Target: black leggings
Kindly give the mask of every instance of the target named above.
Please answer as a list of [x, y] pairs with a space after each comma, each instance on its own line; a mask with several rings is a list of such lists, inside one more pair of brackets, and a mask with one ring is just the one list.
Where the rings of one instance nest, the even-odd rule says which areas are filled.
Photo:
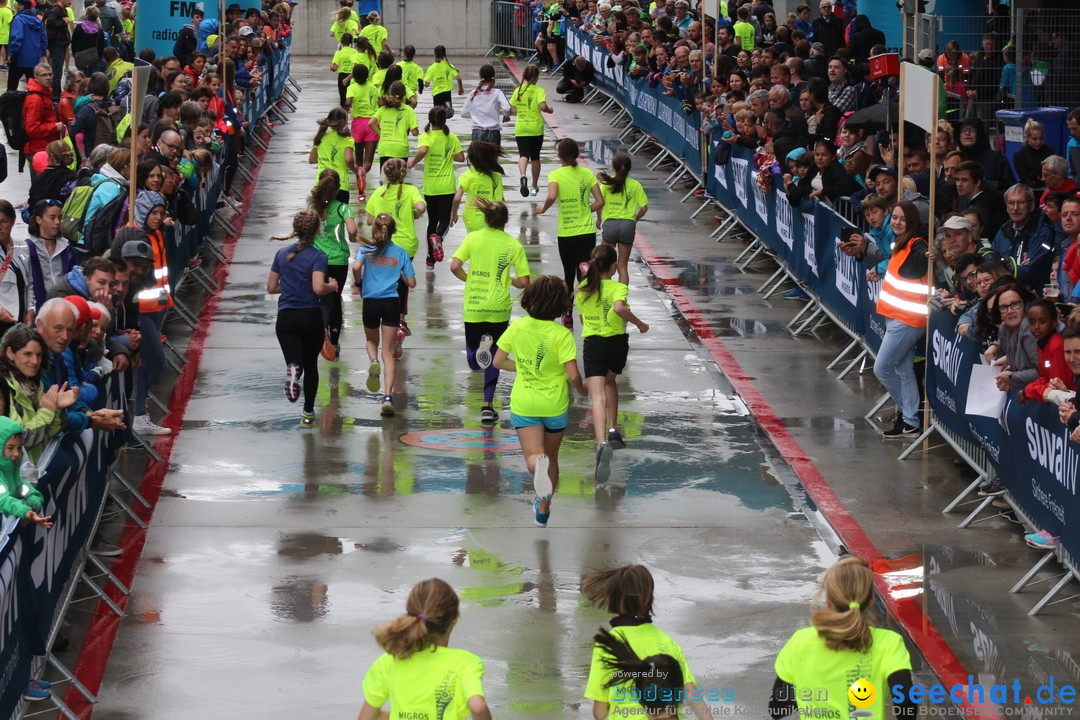
[[303, 391], [304, 397], [303, 410], [308, 413], [313, 413], [319, 378], [317, 363], [324, 337], [321, 310], [317, 308], [279, 310], [275, 330], [286, 364], [296, 364], [301, 366], [303, 374]]
[[338, 82], [339, 104], [341, 107], [345, 107], [347, 86], [343, 81], [350, 77], [350, 74], [346, 73], [338, 73], [337, 78]]
[[454, 194], [446, 194], [442, 195], [424, 195], [429, 219], [427, 227], [428, 247], [427, 262], [433, 262], [430, 235], [435, 234], [444, 237], [449, 228]]
[[579, 280], [583, 278], [579, 271], [579, 264], [589, 261], [592, 251], [596, 244], [596, 232], [592, 233], [573, 236], [558, 236], [558, 249], [564, 272], [564, 279], [570, 292], [573, 293], [576, 288], [575, 277]]
[[327, 270], [328, 277], [338, 280], [338, 290], [327, 294], [320, 297], [323, 326], [328, 330], [330, 343], [337, 345], [343, 324], [342, 301], [342, 294], [348, 275], [348, 265], [328, 265]]

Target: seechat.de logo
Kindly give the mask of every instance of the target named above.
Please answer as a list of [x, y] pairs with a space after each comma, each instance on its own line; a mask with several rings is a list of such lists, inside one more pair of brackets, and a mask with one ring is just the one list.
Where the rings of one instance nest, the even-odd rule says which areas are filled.
[[867, 709], [876, 699], [876, 688], [871, 682], [863, 678], [859, 678], [850, 687], [848, 691], [848, 698], [852, 705], [859, 709], [852, 712], [850, 718], [866, 718], [873, 717], [873, 713]]

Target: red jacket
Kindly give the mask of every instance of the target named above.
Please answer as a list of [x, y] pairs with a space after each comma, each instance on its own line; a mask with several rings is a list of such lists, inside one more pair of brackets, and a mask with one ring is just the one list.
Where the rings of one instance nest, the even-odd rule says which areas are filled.
[[28, 157], [39, 151], [43, 151], [50, 142], [61, 139], [60, 134], [56, 127], [58, 120], [52, 100], [51, 87], [47, 88], [43, 87], [32, 77], [27, 80], [28, 94], [24, 102], [23, 117], [24, 127], [28, 137], [28, 141], [23, 149]]
[[1031, 400], [1042, 401], [1044, 392], [1049, 386], [1049, 380], [1057, 376], [1071, 390], [1075, 389], [1073, 372], [1065, 361], [1064, 350], [1064, 344], [1061, 334], [1056, 331], [1038, 345], [1038, 368], [1040, 377], [1027, 385], [1024, 390], [1026, 397]]

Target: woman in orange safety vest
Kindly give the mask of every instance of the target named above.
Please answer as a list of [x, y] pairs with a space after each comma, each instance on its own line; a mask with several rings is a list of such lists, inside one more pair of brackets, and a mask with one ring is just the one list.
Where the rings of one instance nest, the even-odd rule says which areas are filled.
[[141, 336], [140, 347], [140, 365], [138, 369], [135, 396], [135, 409], [132, 430], [141, 435], [171, 435], [171, 429], [159, 426], [152, 422], [147, 411], [146, 402], [149, 389], [166, 366], [166, 360], [160, 337], [160, 330], [166, 310], [173, 305], [163, 226], [173, 224], [167, 215], [165, 199], [160, 193], [148, 190], [140, 191], [136, 199], [134, 216], [135, 224], [146, 232], [153, 252], [154, 264], [146, 286], [138, 291], [136, 297], [138, 305]]

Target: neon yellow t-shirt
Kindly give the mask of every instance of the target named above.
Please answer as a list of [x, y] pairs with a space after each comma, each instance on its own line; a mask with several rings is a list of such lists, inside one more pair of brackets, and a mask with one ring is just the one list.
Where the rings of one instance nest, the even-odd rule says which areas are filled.
[[[629, 699], [637, 692], [632, 680], [607, 688], [603, 687], [612, 677], [612, 671], [604, 662], [607, 653], [594, 645], [585, 695], [589, 699], [609, 703], [609, 717], [637, 717], [643, 715], [643, 707], [637, 700]], [[659, 654], [669, 655], [677, 661], [682, 671], [684, 684], [697, 684], [688, 666], [680, 646], [669, 636], [650, 622], [639, 625], [627, 625], [611, 628], [612, 635], [629, 645], [638, 657], [643, 658]], [[684, 704], [681, 708], [691, 716], [688, 705]]]
[[10, 7], [0, 8], [0, 45], [5, 45], [9, 44], [10, 34], [10, 28], [14, 14]]
[[380, 708], [389, 701], [391, 720], [406, 718], [443, 718], [447, 720], [465, 720], [469, 715], [468, 702], [471, 697], [483, 695], [483, 661], [473, 653], [455, 648], [434, 647], [416, 653], [403, 661], [387, 653], [379, 657], [365, 675], [362, 686], [365, 701], [373, 707]]
[[546, 90], [536, 84], [524, 84], [517, 87], [509, 100], [511, 106], [517, 109], [517, 115], [515, 123], [515, 135], [519, 137], [532, 137], [544, 134], [544, 121], [539, 108], [540, 104], [546, 102]]
[[511, 281], [509, 269], [513, 268], [516, 277], [528, 276], [530, 272], [524, 249], [516, 239], [504, 231], [486, 227], [467, 234], [461, 245], [454, 253], [452, 257], [468, 263], [468, 272], [464, 294], [463, 322], [505, 322], [510, 320], [512, 301], [509, 291]]
[[337, 73], [351, 74], [353, 67], [356, 63], [359, 56], [358, 52], [350, 46], [342, 47], [335, 52], [332, 59], [332, 65], [337, 65]]
[[800, 717], [820, 716], [849, 717], [856, 708], [850, 704], [847, 693], [852, 683], [861, 678], [869, 681], [877, 688], [876, 698], [866, 710], [871, 711], [876, 719], [886, 717], [885, 700], [888, 695], [887, 678], [896, 671], [912, 669], [909, 654], [901, 636], [890, 630], [871, 627], [872, 645], [868, 652], [863, 653], [845, 649], [835, 650], [829, 649], [814, 627], [806, 627], [795, 632], [779, 653], [775, 662], [775, 670], [778, 677], [796, 688], [797, 696], [799, 688], [825, 689], [825, 693], [815, 692], [811, 698], [796, 698]]
[[596, 336], [605, 337], [613, 337], [626, 334], [626, 321], [615, 312], [615, 302], [620, 300], [628, 306], [628, 285], [609, 279], [603, 279], [599, 291], [586, 296], [581, 289], [583, 281], [575, 294], [575, 305], [578, 309], [583, 322], [582, 337]]
[[332, 25], [330, 30], [335, 39], [339, 43], [341, 43], [341, 38], [346, 32], [355, 37], [359, 29], [358, 23], [350, 19], [342, 23], [335, 21]]
[[[132, 37], [134, 36], [134, 20], [122, 20], [122, 24], [125, 35]], [[72, 8], [68, 8], [69, 13]], [[73, 20], [75, 18], [69, 18]]]
[[433, 95], [451, 91], [453, 87], [453, 81], [459, 74], [457, 70], [447, 60], [433, 62], [428, 68], [424, 76], [425, 83], [430, 86]]
[[383, 25], [369, 24], [359, 31], [360, 35], [368, 39], [376, 53], [382, 52], [384, 48], [384, 42], [388, 37], [388, 31]]
[[528, 316], [513, 321], [497, 342], [498, 347], [514, 357], [517, 369], [510, 398], [512, 412], [518, 415], [530, 417], [554, 417], [566, 412], [569, 406], [569, 385], [564, 364], [576, 359], [576, 347], [573, 335], [569, 330], [556, 322], [540, 320]]
[[377, 151], [380, 157], [388, 157], [407, 158], [410, 153], [409, 133], [418, 127], [415, 112], [411, 106], [403, 103], [400, 107], [394, 108], [387, 106], [377, 107], [373, 117], [378, 121], [380, 138], [377, 147]]
[[602, 211], [602, 220], [615, 219], [636, 220], [638, 209], [647, 205], [648, 201], [640, 182], [632, 178], [626, 178], [622, 192], [616, 193], [608, 184], [601, 182], [600, 187], [601, 193], [605, 201]]
[[752, 52], [755, 48], [755, 28], [750, 22], [735, 22], [732, 28], [739, 45], [743, 49]]
[[382, 86], [384, 82], [386, 73], [386, 69], [377, 69], [369, 75], [369, 81], [379, 92], [381, 96], [382, 93]]
[[579, 166], [565, 166], [548, 173], [548, 183], [558, 183], [558, 237], [567, 237], [595, 233], [594, 217], [590, 208], [592, 187], [597, 184], [595, 176], [590, 169]]
[[419, 79], [423, 77], [424, 71], [422, 67], [416, 63], [411, 61], [402, 60], [395, 63], [402, 68], [402, 80], [406, 87], [411, 87], [414, 91], [417, 89]]
[[410, 258], [414, 257], [418, 249], [418, 240], [413, 212], [415, 205], [423, 201], [420, 191], [412, 185], [406, 183], [398, 185], [383, 185], [367, 197], [366, 212], [371, 215], [376, 216], [382, 213], [388, 213], [395, 219], [396, 231], [392, 238], [393, 243], [404, 249]]
[[376, 88], [369, 82], [361, 85], [352, 80], [347, 87], [346, 94], [346, 99], [352, 99], [350, 110], [352, 118], [362, 117], [369, 118], [373, 116], [378, 106], [377, 102], [379, 94]]
[[475, 207], [471, 200], [478, 197], [494, 202], [503, 200], [503, 178], [501, 174], [489, 175], [472, 168], [470, 168], [458, 178], [458, 187], [464, 190], [464, 196], [461, 202], [465, 206], [462, 215], [467, 231], [471, 232], [485, 228], [486, 224], [483, 215], [480, 210]]
[[458, 137], [453, 133], [445, 133], [441, 130], [433, 130], [421, 134], [418, 141], [418, 147], [427, 147], [429, 152], [424, 156], [423, 183], [422, 187], [424, 195], [451, 195], [455, 192], [454, 169], [454, 156], [463, 151]]
[[337, 170], [343, 188], [349, 188], [349, 169], [346, 160], [346, 149], [353, 148], [355, 144], [351, 135], [341, 135], [333, 130], [327, 130], [321, 139], [317, 147], [318, 160], [316, 182], [324, 169], [331, 168]]
[[357, 50], [354, 65], [357, 64], [363, 65], [367, 67], [369, 72], [368, 81], [372, 81], [377, 68], [376, 57], [368, 54], [368, 53]]

